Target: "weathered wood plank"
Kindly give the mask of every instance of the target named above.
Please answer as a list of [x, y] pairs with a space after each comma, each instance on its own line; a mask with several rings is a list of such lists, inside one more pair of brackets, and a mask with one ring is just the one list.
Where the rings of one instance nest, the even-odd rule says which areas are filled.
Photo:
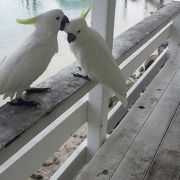
[[[34, 171], [51, 155], [55, 152], [57, 148], [63, 144], [67, 139], [87, 121], [87, 102], [82, 102], [82, 106], [77, 106], [77, 108], [76, 109], [72, 108], [68, 111], [64, 113], [36, 136], [5, 162], [0, 166], [0, 179], [8, 180], [13, 179], [23, 180], [27, 178]], [[21, 173], [16, 173], [19, 172], [19, 168], [21, 168]], [[27, 164], [28, 161], [28, 166]]]
[[[167, 59], [166, 58], [166, 50], [164, 50], [151, 66], [150, 66], [131, 88], [130, 88], [128, 92], [127, 91], [128, 104], [130, 108], [137, 100], [140, 96], [142, 91], [147, 87], [158, 73], [161, 68], [165, 63]], [[112, 131], [116, 126], [120, 119], [122, 119], [127, 112], [127, 110], [125, 110], [120, 102], [118, 102], [109, 113], [108, 116], [108, 133]]]
[[[14, 139], [20, 135], [22, 140], [22, 145], [29, 140], [47, 126], [61, 114], [76, 102], [80, 98], [97, 84], [93, 82], [87, 82], [82, 79], [74, 78], [71, 74], [72, 71], [76, 71], [76, 63], [66, 68], [51, 78], [40, 84], [39, 86], [46, 86], [51, 87], [52, 90], [48, 93], [41, 95], [35, 95], [29, 96], [29, 99], [34, 99], [41, 103], [41, 106], [36, 108], [18, 107], [13, 107], [8, 105], [8, 104], [0, 108], [0, 150], [2, 150], [10, 144]], [[149, 33], [156, 29], [157, 29], [159, 23], [162, 25], [167, 20], [169, 21], [173, 16], [177, 14], [180, 7], [180, 3], [175, 2], [171, 5], [167, 5], [164, 10], [162, 10], [157, 14], [149, 17], [148, 21], [151, 25], [147, 25], [143, 30], [144, 22], [136, 25], [135, 28], [130, 29], [116, 40], [114, 48], [118, 57], [131, 49], [134, 45], [139, 44], [136, 48], [141, 46], [138, 42], [146, 37], [145, 31], [150, 28], [150, 31], [147, 31]], [[23, 138], [23, 132], [27, 131], [32, 125], [34, 129], [29, 135]], [[153, 19], [157, 16], [157, 21], [155, 20], [151, 24], [151, 17], [155, 17]], [[128, 56], [132, 53], [128, 52]], [[10, 149], [18, 149], [14, 147]], [[144, 32], [139, 34], [140, 31]], [[134, 32], [137, 30], [137, 33]]]
[[[0, 160], [4, 159], [4, 153], [9, 156], [15, 152], [36, 135], [45, 128], [57, 118], [64, 112], [68, 109], [82, 97], [91, 89], [95, 86], [96, 82], [89, 82], [84, 80], [80, 78], [76, 78], [72, 76], [71, 72], [78, 71], [76, 67], [77, 63], [74, 63], [58, 73], [54, 76], [40, 84], [39, 86], [44, 87], [51, 87], [51, 91], [45, 94], [29, 96], [29, 99], [35, 100], [41, 103], [41, 106], [36, 107], [32, 108], [24, 107], [17, 107], [11, 106], [7, 104], [0, 108]], [[12, 141], [17, 137], [16, 141]]]
[[156, 12], [152, 15], [146, 18], [129, 29], [116, 38], [115, 37], [113, 48], [113, 53], [119, 64], [124, 61], [127, 57], [138, 49], [144, 44], [151, 38], [161, 29], [170, 22], [173, 18], [179, 14], [180, 4], [179, 2], [173, 2], [168, 4], [163, 8]]
[[125, 180], [142, 180], [145, 175], [154, 157], [169, 126], [176, 111], [180, 101], [180, 90], [179, 92], [180, 84], [179, 80], [180, 76], [180, 71], [175, 75], [175, 76], [167, 89], [152, 112], [144, 126], [138, 135], [122, 160], [119, 165], [112, 177], [111, 180], [118, 180], [116, 179]]
[[135, 53], [120, 65], [120, 69], [122, 69], [122, 72], [125, 79], [128, 79], [129, 76], [136, 71], [139, 67], [147, 58], [151, 56], [154, 51], [168, 38], [172, 23], [169, 23], [149, 41], [143, 46]]
[[[136, 137], [138, 133], [141, 129], [151, 113], [164, 92], [180, 66], [180, 62], [178, 58], [174, 57], [176, 59], [171, 59], [160, 72], [147, 89], [144, 94], [137, 102], [115, 130], [111, 136], [106, 142], [98, 153], [94, 158], [89, 164], [84, 172], [80, 175], [78, 180], [89, 180], [94, 179], [99, 180], [101, 179], [106, 180], [110, 179], [116, 169], [123, 158]], [[145, 106], [145, 109], [137, 108], [140, 106]]]
[[179, 175], [180, 163], [180, 107], [179, 107], [174, 117], [171, 125], [162, 143], [158, 152], [148, 173], [146, 176], [145, 180], [157, 180], [161, 179], [164, 180], [177, 180]]

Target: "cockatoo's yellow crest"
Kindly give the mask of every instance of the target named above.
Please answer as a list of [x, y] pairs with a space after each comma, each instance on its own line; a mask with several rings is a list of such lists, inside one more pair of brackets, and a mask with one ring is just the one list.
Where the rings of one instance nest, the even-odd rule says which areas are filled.
[[80, 17], [83, 17], [85, 19], [91, 8], [91, 5], [88, 6], [88, 7], [81, 12]]
[[34, 24], [37, 22], [37, 17], [31, 17], [33, 18], [23, 19], [16, 19], [16, 21], [17, 23], [29, 25]]

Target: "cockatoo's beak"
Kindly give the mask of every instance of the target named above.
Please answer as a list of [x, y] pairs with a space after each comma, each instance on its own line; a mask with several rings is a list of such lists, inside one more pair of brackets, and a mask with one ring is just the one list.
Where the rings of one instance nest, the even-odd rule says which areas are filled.
[[69, 21], [68, 17], [64, 15], [62, 21], [61, 20], [60, 30], [63, 31], [67, 23], [69, 23]]
[[69, 43], [70, 43], [76, 40], [77, 37], [75, 37], [77, 36], [71, 33], [68, 33], [67, 35], [67, 39]]
[[22, 24], [31, 25], [32, 24], [36, 24], [37, 20], [38, 21], [37, 17], [31, 17], [33, 18], [23, 19], [16, 19], [16, 22]]

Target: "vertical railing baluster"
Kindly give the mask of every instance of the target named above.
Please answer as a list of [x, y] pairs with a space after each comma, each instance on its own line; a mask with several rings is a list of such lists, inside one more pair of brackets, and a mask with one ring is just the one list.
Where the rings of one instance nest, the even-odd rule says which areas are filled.
[[[88, 117], [88, 136], [87, 140], [88, 158], [91, 158], [98, 150], [106, 139], [107, 125], [108, 102], [109, 93], [109, 89], [99, 84], [94, 89], [90, 91], [89, 96]], [[92, 18], [91, 22], [92, 22], [91, 26], [101, 33], [101, 34], [104, 38], [108, 44], [111, 50], [112, 48], [113, 38], [114, 26], [115, 8], [116, 0], [92, 0]]]

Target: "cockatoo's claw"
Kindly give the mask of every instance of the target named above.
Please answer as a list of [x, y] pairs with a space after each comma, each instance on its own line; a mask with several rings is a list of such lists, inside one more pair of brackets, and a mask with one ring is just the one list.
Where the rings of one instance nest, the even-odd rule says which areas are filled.
[[26, 93], [29, 94], [38, 93], [42, 93], [50, 91], [50, 88], [30, 88], [26, 90]]
[[18, 98], [13, 100], [7, 103], [11, 104], [9, 105], [18, 106], [31, 106], [29, 107], [40, 105], [40, 104], [34, 101], [26, 101], [21, 98]]
[[80, 66], [76, 66], [77, 69], [78, 67], [78, 70], [82, 71], [82, 68]]
[[85, 79], [91, 81], [91, 79], [87, 76], [83, 76], [82, 74], [76, 73], [72, 73], [74, 77], [77, 77]]

